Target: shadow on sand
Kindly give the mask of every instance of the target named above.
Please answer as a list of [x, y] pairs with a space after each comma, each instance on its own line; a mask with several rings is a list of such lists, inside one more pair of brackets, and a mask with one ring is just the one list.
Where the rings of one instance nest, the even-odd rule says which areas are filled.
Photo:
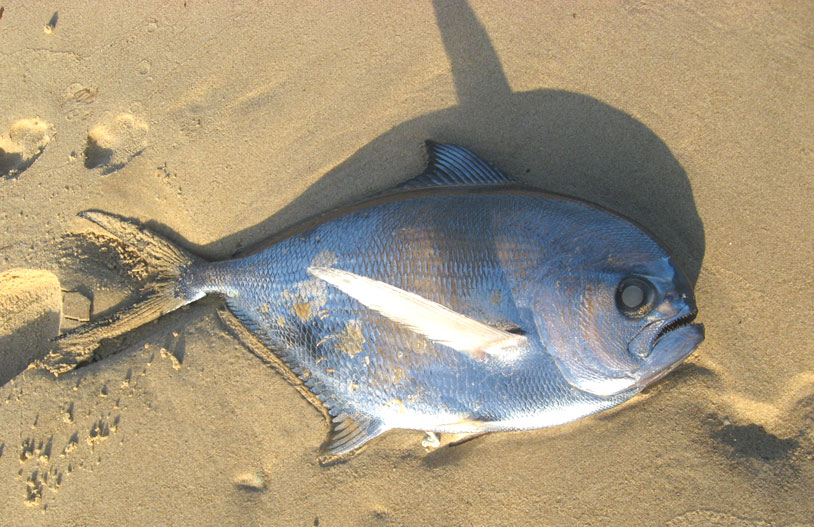
[[[693, 283], [697, 279], [705, 249], [702, 223], [697, 213], [688, 177], [668, 148], [650, 129], [629, 115], [591, 97], [568, 91], [543, 89], [526, 92], [512, 92], [489, 38], [465, 0], [435, 2], [436, 16], [444, 45], [451, 63], [459, 105], [407, 121], [375, 139], [331, 171], [273, 217], [204, 247], [190, 247], [205, 253], [216, 253], [221, 258], [245, 253], [270, 236], [315, 214], [347, 204], [345, 198], [336, 198], [351, 189], [365, 187], [365, 177], [386, 189], [421, 172], [425, 157], [421, 150], [425, 139], [464, 145], [511, 175], [545, 191], [567, 195], [604, 206], [642, 225], [664, 244]], [[157, 230], [172, 233], [172, 239], [180, 238], [164, 225], [150, 225]]]

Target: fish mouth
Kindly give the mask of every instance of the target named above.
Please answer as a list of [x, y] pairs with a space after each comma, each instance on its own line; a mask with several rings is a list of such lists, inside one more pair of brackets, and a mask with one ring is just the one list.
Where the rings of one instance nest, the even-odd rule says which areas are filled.
[[690, 325], [697, 315], [699, 311], [694, 307], [686, 305], [675, 314], [672, 318], [663, 318], [654, 320], [648, 323], [638, 330], [628, 344], [628, 351], [642, 361], [646, 361], [651, 357], [660, 340], [672, 332], [686, 326]]
[[698, 313], [698, 309], [693, 309], [686, 313], [677, 315], [673, 320], [663, 325], [654, 337], [652, 347], [656, 347], [660, 339], [670, 332], [690, 325], [696, 317]]
[[640, 389], [656, 381], [671, 372], [690, 356], [705, 337], [704, 325], [693, 322], [698, 313], [696, 309], [687, 308], [659, 329], [652, 341], [651, 350], [649, 354], [635, 373], [636, 381], [635, 386]]

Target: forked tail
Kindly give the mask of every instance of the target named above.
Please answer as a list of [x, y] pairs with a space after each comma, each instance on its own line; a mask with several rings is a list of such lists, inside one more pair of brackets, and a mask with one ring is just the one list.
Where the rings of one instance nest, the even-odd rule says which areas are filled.
[[99, 211], [84, 211], [80, 216], [96, 224], [137, 251], [146, 263], [151, 279], [141, 300], [129, 307], [114, 313], [109, 317], [80, 326], [59, 336], [56, 340], [56, 348], [34, 365], [57, 375], [73, 369], [78, 365], [91, 359], [101, 340], [117, 336], [142, 325], [195, 300], [201, 295], [190, 296], [181, 286], [183, 277], [187, 269], [201, 260], [145, 228], [122, 218]]

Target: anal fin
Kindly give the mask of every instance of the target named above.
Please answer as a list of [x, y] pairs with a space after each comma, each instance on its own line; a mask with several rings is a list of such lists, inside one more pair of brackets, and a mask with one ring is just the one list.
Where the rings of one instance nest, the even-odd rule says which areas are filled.
[[290, 366], [274, 352], [270, 346], [266, 344], [257, 336], [249, 330], [233, 312], [227, 309], [222, 308], [217, 310], [218, 317], [227, 327], [234, 337], [238, 339], [248, 350], [265, 364], [282, 376], [284, 380], [294, 387], [299, 394], [330, 421], [330, 416], [324, 405], [294, 372]]
[[321, 447], [320, 461], [328, 464], [342, 459], [357, 450], [370, 440], [390, 429], [379, 419], [365, 414], [338, 400], [333, 391], [312, 376], [297, 375], [298, 369], [284, 350], [275, 348], [271, 338], [233, 303], [227, 299], [228, 310], [219, 310], [218, 314], [221, 320], [241, 342], [256, 356], [283, 376], [301, 395], [327, 418], [330, 428], [328, 437]]
[[331, 430], [327, 439], [321, 448], [323, 461], [329, 462], [358, 449], [372, 439], [380, 435], [389, 429], [380, 419], [351, 410], [338, 413], [331, 421]]

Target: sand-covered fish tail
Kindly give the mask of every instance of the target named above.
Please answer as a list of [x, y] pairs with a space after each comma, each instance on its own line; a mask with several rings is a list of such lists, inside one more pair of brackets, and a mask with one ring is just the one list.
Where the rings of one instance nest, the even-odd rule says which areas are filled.
[[40, 361], [32, 366], [48, 370], [56, 375], [72, 370], [81, 364], [92, 361], [94, 350], [98, 348], [101, 340], [117, 336], [151, 321], [197, 299], [200, 295], [191, 295], [181, 286], [182, 278], [189, 268], [202, 260], [149, 230], [121, 217], [98, 211], [84, 211], [78, 215], [92, 222], [137, 251], [147, 265], [150, 281], [143, 291], [143, 298], [134, 304], [105, 318], [87, 323], [57, 337], [53, 350]]

